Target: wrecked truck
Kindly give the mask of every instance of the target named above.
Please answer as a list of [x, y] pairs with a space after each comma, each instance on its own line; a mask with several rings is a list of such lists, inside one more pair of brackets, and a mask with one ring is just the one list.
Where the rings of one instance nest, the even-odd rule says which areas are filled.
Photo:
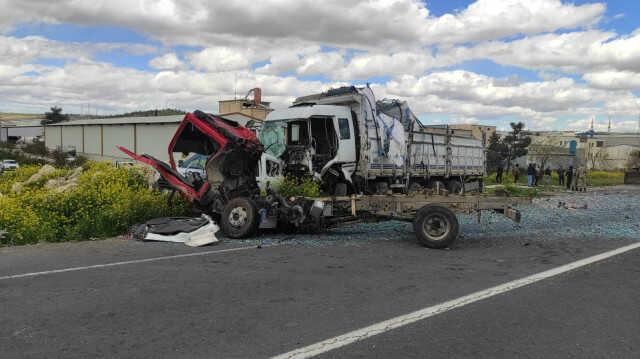
[[329, 90], [325, 92], [296, 98], [291, 107], [269, 113], [260, 132], [260, 139], [265, 148], [265, 155], [261, 160], [261, 168], [265, 169], [267, 178], [260, 178], [261, 184], [274, 178], [268, 178], [269, 169], [281, 168], [281, 172], [275, 171], [275, 176], [314, 177], [323, 185], [324, 192], [331, 195], [366, 194], [384, 194], [391, 191], [406, 193], [434, 187], [445, 188], [453, 193], [481, 191], [482, 179], [485, 174], [485, 151], [481, 140], [459, 134], [445, 126], [439, 128], [423, 126], [413, 113], [406, 102], [395, 99], [376, 100], [372, 88], [348, 86]]
[[[267, 184], [262, 194], [256, 180], [263, 146], [253, 132], [233, 121], [200, 111], [196, 111], [185, 115], [169, 145], [169, 164], [146, 154], [137, 154], [123, 147], [117, 147], [132, 158], [155, 168], [163, 179], [176, 191], [192, 202], [195, 208], [212, 216], [219, 224], [224, 234], [231, 238], [244, 238], [252, 236], [260, 229], [269, 229], [315, 231], [352, 223], [387, 220], [391, 219], [412, 222], [418, 239], [423, 245], [433, 248], [443, 248], [449, 246], [458, 237], [459, 227], [456, 212], [469, 214], [489, 210], [501, 213], [515, 221], [520, 221], [520, 212], [512, 206], [528, 200], [505, 197], [451, 195], [445, 188], [426, 189], [407, 194], [395, 193], [365, 195], [361, 194], [315, 198], [293, 197], [285, 198]], [[177, 171], [173, 153], [181, 152], [207, 156], [204, 178], [196, 173], [189, 177], [184, 176]]]
[[[257, 229], [258, 220], [256, 216], [261, 215], [261, 228], [274, 228], [278, 225], [300, 227], [314, 202], [302, 199], [283, 199], [271, 189], [267, 189], [268, 196], [261, 196], [256, 180], [259, 161], [263, 148], [255, 133], [233, 121], [197, 110], [192, 113], [187, 113], [179, 125], [168, 147], [169, 164], [147, 154], [137, 154], [121, 146], [117, 148], [136, 161], [149, 165], [155, 169], [165, 183], [192, 203], [195, 209], [212, 215], [215, 220], [220, 222], [221, 228], [226, 235], [232, 238], [244, 238], [253, 235]], [[205, 172], [204, 176], [197, 172], [191, 172], [187, 177], [176, 169], [175, 153], [206, 155]]]

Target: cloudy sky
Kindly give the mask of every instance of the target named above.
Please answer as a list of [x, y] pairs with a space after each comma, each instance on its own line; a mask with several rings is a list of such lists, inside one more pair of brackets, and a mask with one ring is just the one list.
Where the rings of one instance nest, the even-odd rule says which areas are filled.
[[407, 100], [423, 122], [430, 123], [486, 123], [505, 128], [510, 121], [524, 121], [530, 129], [585, 129], [593, 116], [598, 127], [604, 130], [610, 117], [615, 130], [636, 130], [640, 111], [640, 0], [587, 1], [533, 0], [361, 0], [272, 0], [248, 1], [222, 0], [0, 0], [0, 111], [42, 112], [54, 104], [71, 113], [90, 112], [103, 114], [168, 106], [187, 110], [200, 109], [216, 112], [218, 99], [233, 98], [235, 88], [240, 95], [251, 87], [262, 87], [265, 98], [277, 107], [285, 107], [294, 97], [345, 84], [371, 84], [378, 97], [399, 97]]

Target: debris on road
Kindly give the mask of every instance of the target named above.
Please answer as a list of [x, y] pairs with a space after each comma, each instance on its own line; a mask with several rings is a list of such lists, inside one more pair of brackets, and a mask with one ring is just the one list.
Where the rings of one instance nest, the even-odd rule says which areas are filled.
[[575, 203], [568, 203], [563, 201], [559, 201], [557, 206], [558, 208], [571, 209], [588, 209], [588, 205], [586, 203], [579, 205]]
[[197, 247], [219, 242], [219, 240], [215, 235], [219, 228], [213, 220], [208, 216], [203, 214], [201, 217], [192, 218], [188, 217], [165, 217], [152, 219], [137, 227], [133, 232], [133, 238], [146, 241], [158, 241], [182, 243], [192, 247]]

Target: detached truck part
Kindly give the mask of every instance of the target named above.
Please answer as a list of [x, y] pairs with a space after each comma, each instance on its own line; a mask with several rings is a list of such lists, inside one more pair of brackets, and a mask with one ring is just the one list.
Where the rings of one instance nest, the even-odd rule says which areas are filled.
[[[520, 221], [520, 213], [511, 206], [523, 201], [507, 197], [488, 197], [480, 195], [449, 195], [448, 191], [437, 186], [435, 190], [425, 189], [405, 194], [333, 196], [325, 198], [283, 197], [267, 185], [265, 189], [266, 195], [261, 194], [256, 179], [263, 147], [254, 133], [234, 122], [221, 117], [199, 111], [185, 115], [168, 147], [169, 160], [168, 164], [146, 154], [139, 155], [119, 146], [119, 149], [134, 159], [155, 168], [163, 179], [177, 192], [193, 203], [193, 207], [210, 214], [219, 224], [226, 236], [233, 238], [244, 238], [252, 236], [260, 229], [278, 229], [319, 230], [356, 222], [396, 219], [413, 222], [417, 237], [425, 245], [432, 248], [442, 248], [450, 245], [458, 235], [459, 227], [455, 213], [472, 213], [478, 211], [491, 210], [503, 213], [512, 220]], [[194, 153], [207, 156], [205, 179], [199, 176], [185, 177], [177, 171], [173, 155], [177, 152]]]

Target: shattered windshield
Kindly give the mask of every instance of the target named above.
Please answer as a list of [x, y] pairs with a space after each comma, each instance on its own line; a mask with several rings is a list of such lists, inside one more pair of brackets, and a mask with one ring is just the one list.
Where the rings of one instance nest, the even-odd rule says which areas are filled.
[[276, 157], [281, 156], [284, 152], [286, 147], [285, 140], [285, 128], [286, 124], [285, 121], [265, 121], [259, 135], [259, 139], [264, 147], [266, 152]]

